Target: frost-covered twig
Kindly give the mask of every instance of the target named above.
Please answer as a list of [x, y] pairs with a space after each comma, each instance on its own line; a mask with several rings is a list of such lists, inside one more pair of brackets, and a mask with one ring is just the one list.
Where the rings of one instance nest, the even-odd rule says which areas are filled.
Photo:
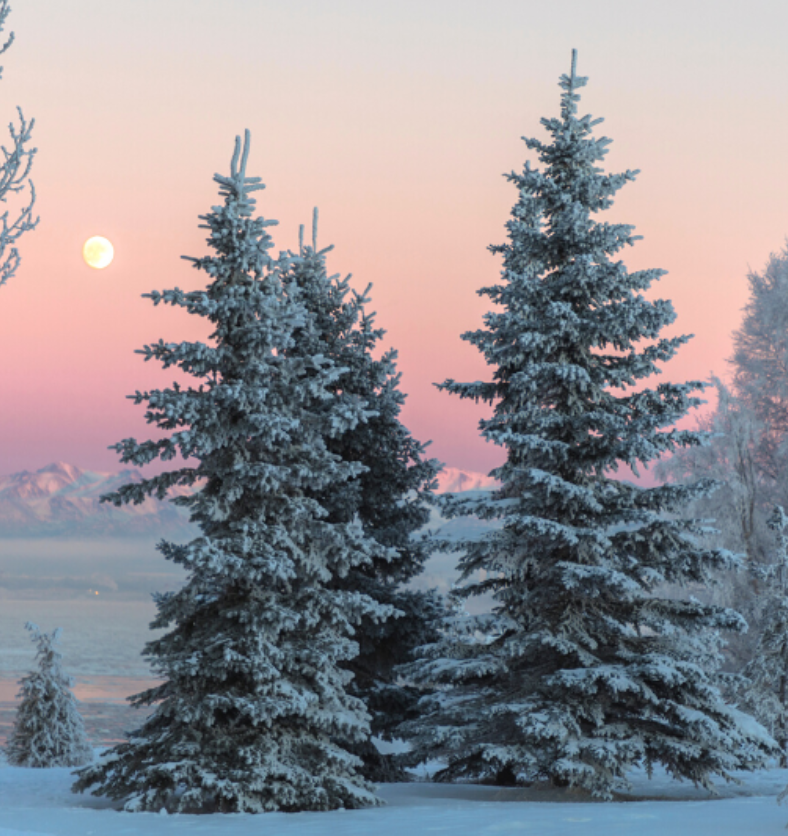
[[[7, 204], [10, 195], [28, 192], [27, 199], [20, 208], [13, 211], [7, 208], [0, 215], [0, 286], [4, 285], [8, 279], [14, 276], [22, 259], [15, 244], [21, 236], [37, 226], [39, 218], [32, 215], [36, 197], [35, 188], [29, 176], [37, 149], [29, 147], [35, 120], [25, 118], [21, 108], [17, 107], [19, 120], [18, 125], [14, 122], [9, 123], [11, 142], [9, 147], [0, 146], [3, 158], [0, 168], [0, 202]], [[0, 33], [11, 10], [7, 0], [0, 0]], [[0, 56], [12, 45], [14, 36], [12, 32], [0, 50]]]

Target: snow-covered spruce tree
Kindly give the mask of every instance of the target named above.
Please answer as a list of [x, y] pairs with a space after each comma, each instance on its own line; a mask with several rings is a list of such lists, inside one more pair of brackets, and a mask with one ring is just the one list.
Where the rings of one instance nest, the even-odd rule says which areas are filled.
[[80, 772], [74, 789], [123, 800], [126, 811], [241, 812], [324, 810], [377, 804], [372, 788], [356, 771], [360, 761], [347, 750], [369, 736], [369, 718], [361, 701], [346, 692], [351, 675], [339, 666], [358, 652], [352, 626], [363, 614], [387, 618], [388, 610], [361, 593], [332, 589], [332, 580], [384, 551], [354, 521], [335, 524], [309, 492], [339, 487], [361, 470], [330, 453], [324, 439], [355, 427], [365, 412], [358, 399], [331, 391], [340, 371], [326, 357], [290, 355], [295, 333], [307, 320], [296, 289], [283, 286], [288, 257], [273, 258], [268, 251], [273, 244], [265, 228], [275, 222], [252, 217], [259, 178], [246, 176], [248, 131], [241, 158], [238, 139], [229, 176], [215, 175], [225, 202], [203, 218], [215, 254], [191, 261], [211, 279], [205, 290], [186, 293], [178, 289], [148, 294], [154, 303], [170, 303], [213, 323], [212, 343], [159, 343], [145, 347], [144, 356], [181, 369], [201, 382], [198, 388], [181, 386], [135, 394], [134, 401], [148, 403], [147, 420], [171, 435], [142, 443], [128, 438], [116, 446], [124, 461], [140, 465], [181, 454], [198, 462], [122, 488], [106, 498], [118, 505], [154, 495], [163, 499], [170, 486], [203, 484], [194, 495], [173, 500], [187, 507], [203, 534], [185, 546], [163, 541], [158, 550], [189, 571], [182, 590], [158, 596], [155, 626], [170, 631], [146, 645], [145, 654], [164, 683], [131, 698], [134, 705], [156, 705], [148, 720], [94, 766]]
[[36, 656], [39, 669], [22, 678], [19, 704], [13, 728], [5, 748], [9, 764], [27, 767], [64, 767], [82, 766], [93, 760], [93, 751], [86, 735], [85, 728], [72, 692], [73, 680], [62, 671], [62, 656], [56, 647], [62, 630], [56, 629], [52, 634], [42, 633], [35, 624], [29, 622], [25, 625], [37, 647]]
[[745, 704], [774, 736], [780, 748], [780, 767], [788, 767], [788, 517], [781, 506], [775, 506], [767, 525], [775, 532], [777, 544], [776, 561], [761, 571], [763, 593], [766, 602], [761, 615], [759, 635], [752, 659], [742, 672], [747, 680], [744, 688]]
[[[34, 229], [38, 222], [38, 218], [33, 218], [32, 212], [35, 201], [35, 189], [29, 177], [34, 157], [38, 150], [29, 146], [35, 120], [26, 120], [21, 109], [17, 108], [19, 119], [18, 127], [12, 122], [9, 126], [11, 141], [11, 148], [0, 147], [3, 157], [0, 167], [0, 201], [7, 202], [11, 195], [23, 193], [26, 189], [30, 192], [27, 203], [15, 211], [13, 218], [8, 208], [0, 214], [0, 286], [4, 285], [8, 279], [14, 276], [19, 266], [21, 259], [16, 243], [23, 234]], [[10, 12], [9, 0], [0, 0], [0, 33]], [[5, 44], [0, 47], [0, 55], [6, 52], [13, 42], [15, 36], [11, 33]]]
[[[424, 448], [399, 420], [405, 397], [399, 387], [395, 350], [387, 350], [376, 360], [376, 348], [386, 332], [374, 326], [374, 314], [368, 313], [370, 285], [361, 295], [350, 288], [350, 277], [328, 276], [325, 257], [334, 248], [317, 248], [317, 209], [313, 219], [312, 247], [304, 246], [302, 226], [299, 258], [293, 260], [289, 283], [299, 288], [300, 298], [311, 317], [297, 333], [290, 354], [307, 357], [322, 354], [343, 370], [331, 389], [360, 399], [366, 411], [365, 421], [326, 440], [329, 451], [344, 461], [364, 464], [364, 471], [341, 485], [318, 489], [312, 494], [328, 512], [328, 521], [346, 524], [357, 518], [367, 535], [389, 550], [368, 563], [360, 564], [332, 581], [333, 588], [362, 592], [385, 606], [394, 608], [389, 619], [363, 617], [358, 632], [360, 654], [342, 665], [353, 674], [350, 691], [364, 700], [372, 717], [372, 733], [389, 740], [393, 729], [413, 715], [419, 691], [396, 681], [395, 667], [410, 660], [413, 648], [437, 639], [436, 622], [443, 613], [437, 594], [402, 588], [421, 571], [434, 546], [432, 541], [415, 533], [427, 523], [439, 462], [423, 458]], [[363, 774], [372, 781], [390, 781], [404, 778], [404, 771], [388, 757], [380, 755], [371, 740], [365, 740], [352, 748], [364, 760]]]
[[574, 52], [571, 75], [561, 77], [561, 117], [541, 120], [552, 141], [525, 140], [545, 167], [507, 176], [520, 193], [507, 226], [509, 242], [490, 249], [503, 255], [502, 282], [479, 291], [502, 309], [485, 315], [486, 327], [462, 337], [478, 347], [494, 370], [491, 382], [440, 384], [448, 392], [495, 405], [493, 418], [481, 422], [482, 436], [507, 450], [507, 462], [492, 472], [503, 484], [489, 499], [448, 499], [446, 513], [501, 520], [502, 527], [477, 541], [461, 543], [462, 598], [492, 592], [497, 603], [488, 616], [451, 619], [443, 640], [420, 649], [420, 659], [402, 672], [416, 682], [443, 687], [423, 700], [424, 717], [402, 728], [414, 744], [411, 762], [435, 756], [449, 763], [438, 777], [509, 782], [546, 778], [609, 798], [633, 765], [662, 763], [670, 774], [711, 788], [710, 777], [761, 764], [773, 743], [763, 729], [753, 732], [740, 713], [724, 704], [716, 686], [699, 661], [710, 654], [707, 632], [744, 627], [738, 613], [695, 601], [660, 598], [654, 591], [662, 583], [706, 582], [712, 571], [730, 565], [732, 554], [695, 545], [696, 523], [666, 518], [709, 485], [641, 487], [609, 477], [621, 461], [635, 468], [680, 445], [699, 444], [699, 433], [666, 429], [699, 401], [689, 394], [703, 384], [669, 384], [634, 390], [689, 338], [659, 338], [659, 333], [675, 316], [669, 301], [648, 301], [641, 293], [663, 274], [661, 270], [628, 271], [614, 255], [636, 240], [631, 226], [594, 221], [593, 216], [611, 205], [614, 194], [637, 173], [606, 174], [597, 166], [610, 140], [592, 138], [594, 119], [576, 116], [579, 89], [587, 80], [576, 76]]

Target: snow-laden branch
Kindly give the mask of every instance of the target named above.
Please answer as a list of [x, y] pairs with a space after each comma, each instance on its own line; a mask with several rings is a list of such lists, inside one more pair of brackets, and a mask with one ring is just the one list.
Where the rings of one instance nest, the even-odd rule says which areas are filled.
[[[0, 202], [6, 206], [0, 215], [0, 287], [15, 275], [21, 261], [16, 243], [23, 234], [34, 229], [40, 220], [32, 215], [36, 197], [35, 188], [29, 176], [37, 149], [29, 145], [35, 120], [25, 118], [21, 108], [17, 107], [19, 122], [9, 122], [10, 144], [0, 146], [3, 161], [0, 165]], [[3, 29], [10, 9], [7, 0], [0, 0], [0, 33]], [[21, 208], [7, 208], [9, 198], [13, 195], [22, 195]], [[0, 50], [0, 56], [12, 45], [14, 36], [12, 32]]]

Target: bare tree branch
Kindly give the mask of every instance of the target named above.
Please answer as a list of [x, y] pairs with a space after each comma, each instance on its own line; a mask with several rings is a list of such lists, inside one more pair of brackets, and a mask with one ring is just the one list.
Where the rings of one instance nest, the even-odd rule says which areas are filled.
[[[35, 188], [29, 176], [37, 149], [29, 147], [35, 119], [26, 120], [21, 109], [17, 107], [19, 123], [11, 122], [9, 126], [11, 142], [9, 147], [1, 146], [2, 160], [0, 167], [0, 202], [7, 205], [9, 196], [27, 193], [27, 200], [22, 199], [22, 207], [13, 211], [7, 207], [0, 215], [0, 286], [4, 285], [8, 279], [14, 276], [19, 266], [21, 259], [16, 243], [23, 234], [35, 228], [40, 220], [32, 214], [36, 197]], [[2, 32], [10, 10], [9, 0], [0, 0], [0, 32]], [[0, 55], [7, 51], [15, 39], [12, 32], [0, 50]]]

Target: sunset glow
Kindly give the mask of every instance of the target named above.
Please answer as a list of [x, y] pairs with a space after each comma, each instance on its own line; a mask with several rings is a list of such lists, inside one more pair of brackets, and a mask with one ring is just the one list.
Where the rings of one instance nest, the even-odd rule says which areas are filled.
[[[3, 58], [2, 115], [7, 123], [18, 103], [36, 122], [33, 141], [40, 150], [33, 172], [41, 225], [20, 242], [20, 272], [0, 292], [0, 352], [15, 359], [2, 370], [2, 400], [18, 407], [0, 411], [1, 471], [33, 470], [59, 460], [102, 471], [118, 468], [117, 454], [107, 447], [125, 437], [148, 437], [143, 412], [126, 395], [172, 382], [173, 376], [133, 353], [147, 342], [206, 338], [211, 331], [195, 318], [140, 297], [154, 288], [198, 289], [204, 278], [180, 257], [207, 254], [199, 219], [216, 200], [213, 173], [227, 170], [235, 136], [251, 129], [250, 171], [268, 185], [256, 203], [261, 215], [281, 222], [270, 230], [277, 250], [298, 247], [298, 229], [320, 207], [319, 246], [335, 245], [327, 260], [330, 273], [352, 274], [357, 291], [373, 282], [371, 308], [387, 334], [383, 343], [398, 350], [407, 425], [420, 441], [434, 440], [428, 452], [451, 466], [487, 473], [504, 455], [479, 437], [478, 421], [488, 410], [438, 392], [435, 382], [480, 379], [489, 373], [480, 355], [459, 334], [480, 327], [488, 303], [475, 292], [499, 276], [500, 262], [486, 247], [505, 241], [505, 225], [517, 195], [501, 174], [521, 169], [528, 154], [521, 137], [546, 137], [539, 119], [558, 115], [560, 74], [568, 71], [572, 47], [578, 48], [578, 72], [589, 77], [579, 108], [604, 120], [595, 133], [611, 137], [608, 170], [641, 169], [636, 181], [622, 189], [606, 220], [633, 224], [644, 239], [620, 255], [630, 270], [656, 266], [669, 271], [649, 295], [672, 299], [678, 317], [670, 332], [696, 335], [664, 370], [661, 380], [706, 379], [711, 371], [723, 376], [747, 293], [746, 271], [762, 267], [788, 234], [784, 195], [788, 172], [780, 112], [788, 59], [783, 43], [788, 17], [786, 4], [635, 4], [624, 2], [551, 4], [435, 2], [252, 3], [228, 0], [218, 20], [212, 4], [195, 0], [100, 5], [90, 0], [38, 0], [13, 7], [14, 45]], [[105, 282], [72, 254], [97, 229], [124, 248]]]

